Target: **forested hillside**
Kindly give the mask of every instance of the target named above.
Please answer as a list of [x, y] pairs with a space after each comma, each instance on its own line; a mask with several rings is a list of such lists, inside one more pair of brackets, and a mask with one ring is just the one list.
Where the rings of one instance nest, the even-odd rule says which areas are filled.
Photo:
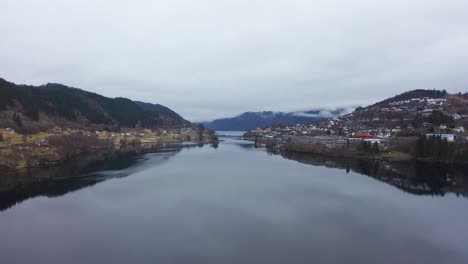
[[163, 106], [137, 102], [124, 98], [110, 98], [97, 94], [59, 84], [48, 84], [40, 86], [17, 85], [0, 78], [0, 127], [12, 127], [20, 131], [23, 130], [32, 131], [46, 129], [58, 125], [85, 127], [90, 126], [98, 126], [110, 129], [118, 129], [122, 127], [145, 127], [149, 128], [182, 126], [190, 123], [173, 111]]

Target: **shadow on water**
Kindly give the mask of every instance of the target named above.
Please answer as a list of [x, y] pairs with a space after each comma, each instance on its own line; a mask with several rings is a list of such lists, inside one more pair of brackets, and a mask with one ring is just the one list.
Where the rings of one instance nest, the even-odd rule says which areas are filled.
[[[95, 153], [66, 163], [58, 167], [42, 168], [37, 168], [20, 173], [11, 175], [2, 175], [0, 178], [0, 212], [8, 209], [28, 199], [39, 196], [52, 197], [57, 197], [91, 186], [109, 179], [126, 177], [147, 166], [157, 166], [165, 162], [180, 152], [184, 147], [180, 146], [175, 148], [153, 150], [148, 153], [134, 152], [120, 153], [116, 152], [112, 153]], [[151, 163], [145, 163], [144, 160], [151, 160]]]
[[463, 197], [468, 198], [468, 167], [458, 165], [432, 164], [420, 162], [389, 162], [368, 160], [352, 159], [341, 159], [325, 157], [321, 157], [300, 153], [291, 153], [281, 153], [280, 155], [288, 159], [294, 160], [302, 163], [346, 170], [346, 172], [353, 171], [392, 185], [405, 192], [417, 195], [423, 195], [442, 196], [449, 192]]

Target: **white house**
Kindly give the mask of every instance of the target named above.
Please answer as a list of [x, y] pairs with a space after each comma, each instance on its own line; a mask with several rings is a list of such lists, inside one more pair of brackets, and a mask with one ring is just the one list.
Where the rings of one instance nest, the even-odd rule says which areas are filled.
[[458, 114], [453, 114], [452, 117], [454, 120], [460, 120], [462, 117]]
[[457, 133], [464, 133], [465, 130], [463, 126], [458, 126], [454, 128], [453, 131]]
[[440, 138], [445, 139], [449, 142], [453, 142], [455, 139], [455, 135], [453, 134], [434, 133], [430, 134], [426, 134], [426, 136], [427, 138], [432, 137], [442, 137]]
[[379, 144], [381, 143], [381, 139], [375, 138], [368, 138], [364, 139], [364, 141], [369, 142], [372, 144], [376, 143]]

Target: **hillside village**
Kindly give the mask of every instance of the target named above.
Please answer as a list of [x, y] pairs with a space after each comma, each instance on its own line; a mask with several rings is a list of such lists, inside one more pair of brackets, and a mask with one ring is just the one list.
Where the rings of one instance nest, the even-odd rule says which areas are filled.
[[[445, 91], [427, 90], [415, 90], [394, 97], [367, 107], [359, 107], [352, 113], [308, 124], [284, 125], [277, 125], [253, 130], [246, 133], [243, 138], [259, 141], [261, 145], [275, 145], [276, 149], [287, 143], [305, 146], [315, 144], [321, 144], [330, 149], [359, 144], [363, 141], [378, 145], [378, 151], [391, 150], [398, 146], [410, 143], [415, 143], [420, 136], [431, 137], [438, 137], [454, 144], [464, 144], [468, 142], [468, 93], [449, 95]], [[402, 152], [412, 152], [407, 149]]]

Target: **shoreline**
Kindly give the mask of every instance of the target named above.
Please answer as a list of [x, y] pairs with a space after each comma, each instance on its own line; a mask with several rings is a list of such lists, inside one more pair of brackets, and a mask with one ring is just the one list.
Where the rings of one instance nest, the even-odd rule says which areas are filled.
[[55, 167], [59, 167], [67, 163], [76, 159], [81, 159], [88, 156], [97, 156], [109, 154], [125, 154], [132, 153], [141, 154], [166, 149], [174, 149], [197, 146], [209, 144], [214, 145], [218, 143], [217, 141], [192, 141], [188, 142], [143, 142], [136, 144], [126, 144], [115, 146], [108, 146], [91, 148], [86, 151], [56, 160], [44, 160], [32, 165], [17, 167], [19, 166], [14, 167], [0, 164], [0, 176], [21, 173], [25, 171], [37, 169], [45, 169]]
[[406, 192], [417, 194], [434, 195], [443, 195], [447, 193], [451, 193], [468, 197], [468, 180], [465, 173], [468, 169], [468, 164], [462, 164], [430, 163], [414, 160], [400, 161], [389, 161], [374, 159], [363, 159], [359, 157], [335, 157], [320, 155], [315, 155], [308, 153], [281, 151], [270, 152], [270, 150], [266, 149], [268, 153], [275, 155], [279, 155], [283, 158], [309, 165], [345, 170], [346, 172], [353, 171], [360, 174], [365, 175], [393, 186]]
[[47, 168], [60, 166], [70, 160], [97, 153], [104, 152], [129, 152], [137, 150], [158, 148], [167, 145], [184, 145], [186, 146], [204, 144], [217, 144], [219, 140], [212, 130], [194, 127], [173, 129], [142, 129], [122, 128], [120, 132], [79, 130], [68, 128], [56, 128], [52, 129], [47, 132], [41, 132], [34, 134], [19, 134], [14, 131], [6, 129], [0, 129], [2, 136], [0, 143], [0, 175], [33, 168]]
[[[143, 155], [151, 153], [163, 153], [169, 157], [175, 155], [184, 149], [196, 148], [200, 146], [211, 145], [214, 147], [214, 143], [204, 142], [176, 142], [172, 143], [148, 144], [118, 149], [110, 148], [75, 156], [58, 164], [49, 166], [31, 167], [16, 169], [11, 169], [8, 171], [0, 171], [0, 196], [10, 192], [14, 192], [20, 194], [25, 190], [41, 186], [55, 186], [57, 180], [67, 179], [82, 178], [77, 176], [87, 175], [83, 177], [93, 176], [97, 172], [104, 170], [124, 169], [136, 165]], [[101, 177], [93, 177], [89, 179], [89, 184], [105, 180]], [[0, 204], [0, 211], [5, 207]], [[79, 183], [76, 188], [81, 188]], [[111, 177], [122, 177], [121, 176], [108, 176]], [[75, 188], [71, 186], [68, 188]]]
[[349, 145], [342, 147], [331, 148], [324, 144], [318, 143], [279, 142], [278, 141], [262, 139], [259, 140], [251, 137], [240, 137], [244, 140], [255, 142], [255, 147], [260, 148], [264, 148], [272, 152], [283, 152], [281, 151], [306, 154], [316, 156], [344, 159], [342, 158], [363, 160], [370, 161], [393, 162], [418, 162], [430, 164], [448, 165], [467, 166], [468, 164], [468, 160], [465, 161], [449, 159], [440, 159], [431, 157], [427, 158], [416, 157], [413, 153], [404, 152], [399, 150], [378, 150], [377, 153], [365, 153], [357, 149], [358, 145]]

